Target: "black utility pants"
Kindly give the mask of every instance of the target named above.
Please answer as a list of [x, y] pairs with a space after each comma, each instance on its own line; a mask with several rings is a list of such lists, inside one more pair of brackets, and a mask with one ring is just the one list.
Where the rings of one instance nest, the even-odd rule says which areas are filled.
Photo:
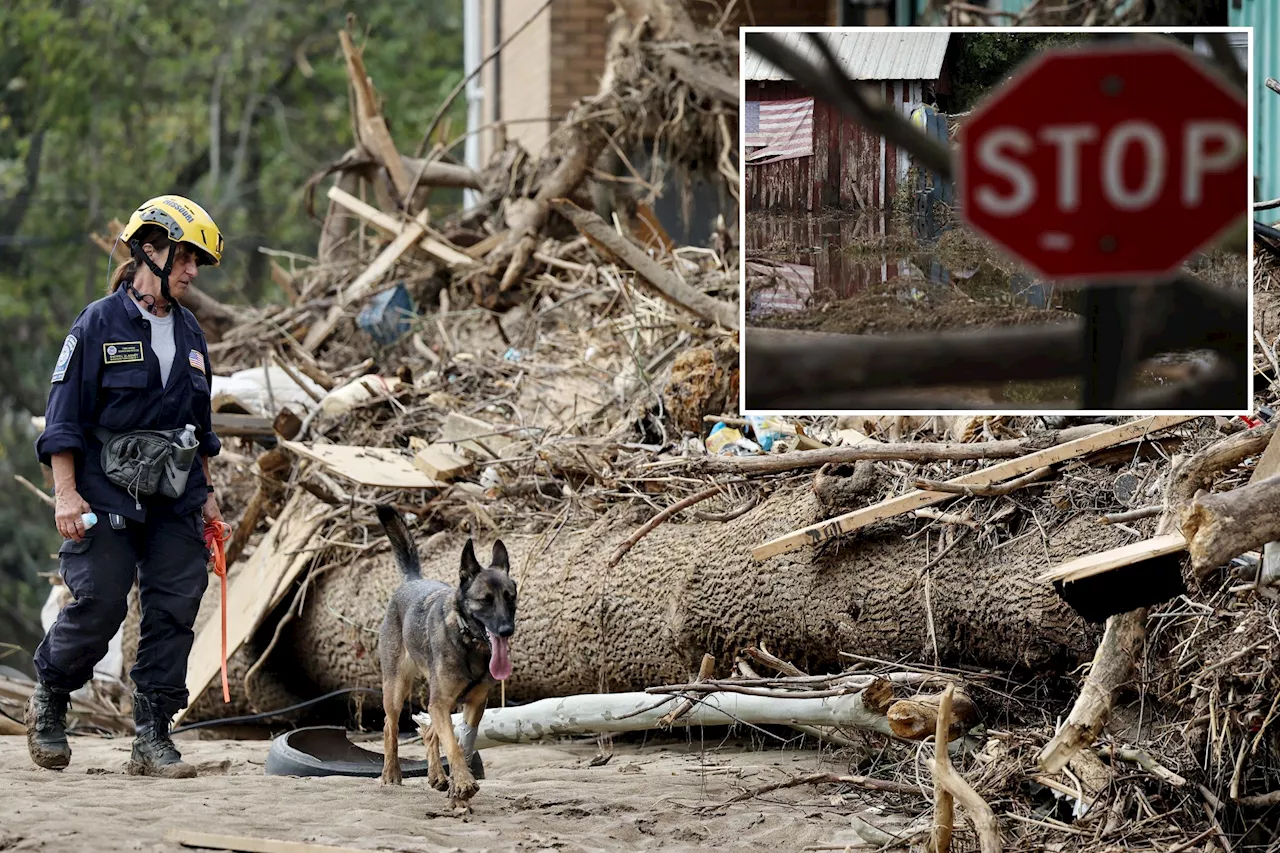
[[130, 675], [138, 692], [155, 696], [169, 713], [175, 713], [188, 703], [186, 680], [188, 658], [194, 639], [193, 627], [208, 580], [208, 552], [203, 539], [202, 513], [198, 511], [181, 517], [150, 508], [145, 524], [129, 520], [123, 529], [114, 529], [104, 513], [81, 541], [65, 540], [60, 549], [61, 576], [76, 600], [63, 609], [37, 649], [33, 663], [41, 681], [55, 688], [73, 692], [87, 683], [127, 614], [127, 597], [137, 575], [140, 591], [141, 629], [136, 661]]

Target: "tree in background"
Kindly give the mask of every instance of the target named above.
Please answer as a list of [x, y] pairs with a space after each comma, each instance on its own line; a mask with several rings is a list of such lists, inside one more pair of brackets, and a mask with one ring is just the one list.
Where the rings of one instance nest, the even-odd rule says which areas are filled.
[[[353, 144], [345, 64], [336, 34], [346, 23], [350, 4], [327, 0], [303, 4], [264, 0], [215, 0], [195, 6], [163, 0], [6, 0], [0, 18], [0, 212], [0, 391], [0, 587], [0, 641], [30, 646], [39, 636], [38, 608], [48, 591], [36, 572], [57, 570], [49, 556], [60, 544], [49, 509], [12, 481], [17, 472], [40, 484], [29, 416], [43, 414], [49, 379], [63, 336], [83, 306], [105, 292], [108, 258], [87, 236], [126, 216], [145, 198], [166, 192], [191, 196], [212, 212], [228, 239], [222, 267], [203, 271], [198, 286], [221, 300], [255, 304], [276, 296], [261, 245], [311, 255], [320, 229], [301, 209], [301, 190], [307, 177], [342, 155]], [[382, 96], [398, 148], [412, 151], [435, 110], [462, 76], [462, 0], [426, 3], [401, 0], [361, 2], [353, 36], [369, 39], [364, 61]], [[461, 204], [460, 190], [436, 190], [432, 206], [444, 211]], [[459, 98], [448, 115], [453, 138], [465, 131], [465, 103]], [[19, 654], [5, 663], [27, 665]]]

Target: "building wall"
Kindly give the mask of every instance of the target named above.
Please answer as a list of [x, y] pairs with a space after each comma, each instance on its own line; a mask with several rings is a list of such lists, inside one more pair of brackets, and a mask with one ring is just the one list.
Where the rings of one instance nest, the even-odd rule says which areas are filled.
[[[1280, 78], [1280, 11], [1275, 0], [1242, 0], [1239, 9], [1231, 8], [1229, 12], [1229, 26], [1253, 26], [1253, 116], [1252, 133], [1255, 201], [1272, 200], [1280, 196], [1280, 97], [1265, 87], [1267, 77]], [[1280, 220], [1280, 210], [1259, 211], [1254, 217], [1270, 225]]]
[[[770, 210], [800, 213], [825, 209], [882, 211], [888, 209], [907, 170], [909, 156], [841, 112], [820, 101], [814, 101], [814, 156], [745, 167], [746, 181], [746, 204], [749, 211]], [[791, 82], [747, 82], [746, 99], [763, 101], [807, 97], [805, 90]], [[880, 82], [880, 95], [901, 105], [904, 112], [920, 102], [921, 82], [900, 80]]]
[[[552, 4], [482, 72], [485, 123], [512, 122], [504, 128], [507, 138], [518, 141], [534, 155], [540, 151], [558, 122], [578, 99], [596, 94], [604, 68], [607, 39], [606, 17], [615, 9], [614, 0], [553, 0]], [[750, 5], [754, 17], [748, 15], [746, 4], [738, 4], [735, 18], [726, 24], [729, 28], [753, 24], [760, 26], [833, 26], [837, 20], [834, 0], [777, 0]], [[482, 0], [483, 54], [487, 55], [506, 35], [515, 31], [541, 6], [544, 0]], [[481, 135], [481, 163], [486, 163], [501, 144], [499, 131], [490, 130]], [[719, 18], [710, 4], [695, 4], [694, 13], [713, 21]], [[532, 123], [526, 120], [551, 119]], [[493, 25], [499, 19], [498, 33]]]

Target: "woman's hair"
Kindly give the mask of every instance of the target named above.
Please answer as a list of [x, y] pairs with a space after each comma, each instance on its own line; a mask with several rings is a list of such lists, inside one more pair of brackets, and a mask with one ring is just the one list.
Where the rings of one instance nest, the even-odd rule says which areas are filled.
[[[151, 244], [157, 252], [163, 252], [170, 244], [166, 229], [159, 225], [144, 225], [134, 237], [144, 244]], [[137, 261], [132, 257], [127, 261], [121, 264], [116, 268], [111, 276], [108, 293], [115, 293], [120, 286], [133, 282], [137, 269]]]

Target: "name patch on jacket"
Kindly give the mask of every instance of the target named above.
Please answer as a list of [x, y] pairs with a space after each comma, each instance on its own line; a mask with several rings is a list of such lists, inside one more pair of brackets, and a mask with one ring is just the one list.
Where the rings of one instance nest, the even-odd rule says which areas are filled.
[[78, 340], [75, 335], [69, 334], [65, 339], [51, 379], [51, 384], [64, 381], [73, 354], [78, 344]]
[[145, 361], [141, 341], [132, 342], [111, 342], [103, 344], [104, 362], [106, 365]]
[[192, 349], [189, 354], [189, 362], [191, 366], [205, 373], [205, 363], [202, 355], [197, 349]]

